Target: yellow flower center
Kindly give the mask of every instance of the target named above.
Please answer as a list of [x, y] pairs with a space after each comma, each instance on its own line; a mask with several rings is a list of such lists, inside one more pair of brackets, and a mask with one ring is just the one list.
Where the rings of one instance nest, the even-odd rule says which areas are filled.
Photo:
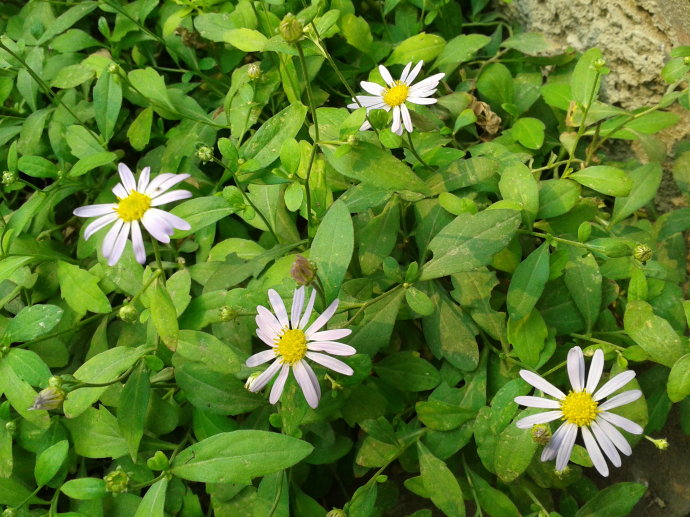
[[571, 423], [575, 424], [579, 427], [590, 425], [595, 419], [600, 410], [597, 408], [598, 404], [587, 391], [580, 392], [570, 392], [561, 403], [561, 411], [564, 413], [562, 419]]
[[276, 340], [277, 345], [275, 349], [276, 355], [281, 357], [281, 362], [292, 365], [303, 359], [307, 351], [307, 342], [306, 337], [303, 331], [298, 329], [284, 329], [282, 334], [278, 340]]
[[385, 90], [382, 97], [384, 102], [389, 106], [393, 107], [398, 106], [404, 103], [408, 97], [409, 91], [409, 86], [406, 84], [398, 80], [399, 81], [395, 81], [395, 86]]
[[141, 219], [146, 211], [151, 207], [151, 197], [133, 190], [130, 195], [125, 198], [119, 200], [116, 210], [120, 218], [125, 222], [129, 222]]

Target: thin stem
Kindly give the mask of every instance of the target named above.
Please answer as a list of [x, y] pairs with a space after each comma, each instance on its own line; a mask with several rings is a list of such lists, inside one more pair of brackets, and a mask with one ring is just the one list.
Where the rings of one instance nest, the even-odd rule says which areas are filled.
[[[151, 240], [155, 257], [157, 269], [163, 273], [163, 266], [161, 258], [159, 245], [157, 240], [153, 237]], [[165, 283], [165, 276], [166, 275], [162, 274], [163, 279], [163, 283]]]
[[415, 149], [411, 135], [411, 133], [407, 132], [407, 135], [409, 144], [409, 148], [412, 153], [415, 157], [421, 164], [427, 168], [431, 168], [422, 158]]
[[608, 341], [603, 340], [590, 336], [577, 333], [571, 333], [570, 336], [574, 338], [580, 339], [607, 346], [611, 347], [621, 352], [626, 350], [626, 348], [615, 344]]
[[585, 107], [581, 122], [576, 135], [576, 141], [572, 147], [565, 165], [564, 172], [562, 177], [566, 179], [569, 175], [570, 164], [574, 158], [574, 154], [580, 139], [586, 130], [586, 119], [592, 104], [596, 95], [601, 76], [601, 72], [597, 68], [595, 81], [587, 104]]
[[344, 326], [346, 327], [350, 325], [364, 310], [375, 303], [376, 303], [403, 287], [400, 283], [393, 288], [372, 299], [367, 302], [363, 303], [356, 313], [349, 319], [345, 322]]
[[308, 164], [305, 183], [306, 197], [306, 203], [307, 221], [311, 222], [311, 202], [310, 177], [316, 153], [317, 146], [316, 143], [320, 140], [319, 127], [317, 119], [316, 108], [314, 101], [310, 82], [308, 76], [308, 71], [301, 43], [297, 40], [296, 47], [298, 52], [303, 74], [303, 80], [305, 80], [307, 97], [312, 116], [314, 127], [315, 142], [312, 147]]

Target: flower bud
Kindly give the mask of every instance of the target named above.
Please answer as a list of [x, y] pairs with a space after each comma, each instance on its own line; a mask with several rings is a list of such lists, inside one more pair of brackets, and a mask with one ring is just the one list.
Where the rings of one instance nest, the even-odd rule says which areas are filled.
[[347, 514], [341, 509], [334, 508], [326, 514], [326, 517], [347, 517]]
[[50, 387], [61, 388], [63, 382], [61, 377], [57, 376], [51, 376], [48, 381], [48, 386]]
[[635, 246], [633, 252], [633, 256], [635, 259], [643, 264], [650, 260], [653, 254], [653, 250], [648, 246], [644, 244], [639, 244]]
[[299, 20], [292, 14], [288, 13], [280, 23], [279, 28], [280, 34], [287, 43], [297, 43], [303, 36], [303, 27]]
[[669, 444], [667, 440], [668, 439], [663, 438], [659, 439], [654, 439], [648, 436], [645, 436], [648, 440], [654, 444], [654, 446], [663, 451], [667, 449], [668, 449]]
[[65, 396], [65, 392], [59, 387], [49, 386], [41, 391], [35, 399], [34, 404], [27, 410], [50, 410], [59, 408], [64, 400]]
[[312, 283], [315, 277], [316, 271], [316, 266], [310, 261], [303, 256], [298, 254], [291, 268], [290, 273], [291, 276], [298, 285], [308, 285]]
[[249, 79], [254, 80], [260, 78], [261, 74], [260, 62], [255, 62], [248, 65], [247, 72]]
[[17, 429], [17, 424], [13, 421], [9, 421], [5, 423], [5, 428], [7, 432], [11, 435], [14, 435]]
[[128, 474], [123, 470], [121, 466], [118, 466], [115, 470], [110, 472], [103, 478], [106, 484], [106, 491], [113, 493], [124, 493], [128, 491], [129, 478]]
[[199, 158], [202, 163], [206, 163], [210, 161], [214, 158], [213, 150], [208, 146], [205, 145], [198, 148], [196, 152], [197, 157]]
[[593, 65], [595, 69], [599, 70], [607, 65], [605, 59], [601, 58], [599, 58], [594, 61]]
[[3, 511], [2, 516], [3, 517], [15, 517], [17, 514], [16, 508], [8, 507]]
[[147, 467], [152, 470], [157, 471], [161, 471], [167, 469], [169, 466], [169, 461], [165, 454], [159, 450], [152, 457], [147, 460]]
[[220, 317], [221, 321], [226, 322], [232, 321], [238, 316], [237, 311], [232, 308], [228, 306], [223, 306], [220, 310]]
[[121, 307], [118, 313], [118, 317], [123, 321], [129, 323], [135, 323], [138, 318], [138, 313], [137, 309], [133, 306], [128, 304]]
[[250, 375], [245, 382], [245, 387], [248, 391], [252, 391], [252, 386], [258, 377], [260, 376], [261, 372], [257, 372]]
[[541, 424], [532, 426], [531, 432], [532, 440], [536, 443], [540, 445], [546, 445], [550, 441], [551, 437], [551, 433], [550, 429], [547, 425]]
[[2, 184], [8, 186], [12, 185], [13, 184], [17, 181], [18, 177], [18, 175], [16, 171], [4, 171], [2, 174]]

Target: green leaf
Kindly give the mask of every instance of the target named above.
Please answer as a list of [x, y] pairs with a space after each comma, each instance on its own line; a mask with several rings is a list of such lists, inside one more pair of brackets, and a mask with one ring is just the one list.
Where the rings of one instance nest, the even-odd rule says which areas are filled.
[[433, 313], [436, 308], [434, 304], [428, 296], [423, 292], [412, 286], [405, 290], [405, 297], [409, 306], [413, 311], [422, 316], [427, 316]]
[[611, 220], [611, 224], [616, 224], [624, 219], [653, 200], [659, 188], [662, 177], [662, 166], [658, 163], [648, 163], [628, 173], [633, 185], [627, 197], [617, 197], [615, 202]]
[[55, 476], [62, 466], [67, 457], [70, 443], [66, 440], [62, 440], [44, 450], [37, 456], [34, 468], [34, 476], [38, 486], [45, 486]]
[[423, 445], [421, 441], [417, 441], [417, 445], [422, 483], [429, 497], [436, 507], [449, 517], [465, 517], [465, 504], [463, 499], [462, 490], [455, 476], [443, 461], [437, 458]]
[[585, 107], [590, 105], [591, 101], [596, 100], [597, 95], [601, 82], [598, 78], [598, 73], [594, 65], [595, 61], [602, 59], [602, 52], [597, 48], [593, 48], [586, 51], [579, 59], [572, 74], [570, 83], [573, 100]]
[[531, 462], [538, 445], [532, 438], [530, 430], [520, 429], [513, 425], [508, 425], [500, 434], [497, 441], [495, 456], [495, 463], [496, 473], [501, 481], [508, 483], [512, 482], [525, 471]]
[[112, 137], [116, 125], [122, 102], [122, 90], [117, 73], [111, 73], [107, 67], [98, 79], [94, 88], [93, 93], [94, 114], [98, 128], [105, 141], [108, 142]]
[[376, 483], [366, 483], [358, 488], [355, 492], [351, 500], [345, 507], [348, 517], [371, 517], [374, 515], [378, 491]]
[[420, 392], [432, 389], [438, 385], [440, 381], [440, 377], [439, 373], [433, 365], [412, 352], [398, 352], [388, 356], [374, 365], [374, 369], [381, 379], [387, 383], [402, 391]]
[[509, 286], [507, 296], [507, 307], [510, 317], [515, 320], [520, 320], [530, 313], [543, 292], [546, 283], [549, 277], [549, 242], [545, 242], [534, 251], [516, 268]]
[[518, 321], [509, 317], [507, 327], [507, 337], [513, 348], [517, 356], [525, 363], [531, 366], [537, 366], [541, 352], [544, 348], [545, 342], [548, 335], [548, 329], [544, 320], [539, 310], [533, 309], [528, 315]]
[[73, 374], [75, 378], [83, 382], [99, 384], [113, 381], [126, 371], [147, 353], [151, 351], [151, 347], [147, 345], [142, 345], [136, 348], [121, 346], [116, 347], [97, 354], [81, 365]]
[[119, 431], [117, 419], [103, 406], [98, 408], [88, 407], [84, 413], [75, 418], [64, 419], [63, 423], [70, 433], [74, 446], [75, 451], [78, 455], [88, 458], [118, 458], [128, 453], [127, 443]]
[[582, 315], [585, 321], [587, 332], [591, 331], [599, 316], [602, 300], [602, 276], [595, 258], [590, 252], [569, 262], [565, 270], [564, 280], [579, 311]]
[[429, 244], [429, 248], [434, 253], [434, 257], [422, 269], [420, 280], [427, 280], [473, 269], [490, 263], [494, 255], [506, 247], [519, 227], [520, 223], [520, 215], [518, 211], [502, 209], [495, 209], [480, 212], [474, 215], [464, 214], [460, 215], [442, 229], [432, 240]]
[[12, 342], [24, 342], [32, 340], [49, 332], [60, 322], [64, 312], [62, 308], [54, 305], [49, 305], [37, 304], [32, 306], [22, 308], [9, 322], [5, 330], [5, 337]]
[[500, 105], [514, 102], [514, 87], [512, 75], [506, 66], [500, 63], [492, 63], [485, 68], [477, 80], [477, 89], [482, 96], [491, 104]]
[[66, 89], [74, 88], [92, 78], [95, 74], [94, 70], [81, 64], [75, 64], [61, 68], [51, 82], [51, 86], [55, 88]]
[[430, 399], [431, 400], [417, 402], [415, 405], [416, 412], [419, 419], [423, 424], [431, 429], [442, 431], [447, 431], [455, 429], [476, 416], [476, 411], [459, 407], [455, 404], [448, 403], [440, 400]]
[[321, 147], [328, 163], [343, 175], [373, 186], [394, 191], [408, 190], [421, 193], [428, 193], [428, 188], [407, 165], [395, 157], [388, 151], [363, 141], [358, 141], [349, 152], [341, 156], [336, 153], [337, 146], [322, 143]]
[[41, 45], [48, 41], [57, 35], [61, 34], [71, 27], [77, 22], [94, 10], [99, 5], [95, 2], [82, 2], [73, 6], [66, 10], [59, 16], [46, 26], [44, 31], [36, 43], [37, 45]]
[[307, 111], [307, 107], [298, 102], [292, 104], [278, 113], [262, 124], [260, 128], [240, 147], [240, 154], [248, 162], [243, 165], [243, 170], [257, 170], [265, 168], [279, 158], [281, 146], [284, 140], [295, 137], [304, 123]]
[[61, 296], [73, 310], [79, 314], [84, 314], [89, 311], [96, 313], [107, 313], [111, 311], [111, 307], [110, 303], [105, 295], [98, 285], [99, 279], [90, 273], [76, 266], [63, 261], [57, 261], [57, 275], [60, 286]]
[[547, 219], [559, 216], [568, 212], [573, 208], [580, 197], [581, 187], [576, 183], [567, 179], [552, 179], [540, 182], [539, 201], [539, 211], [537, 217], [541, 219]]
[[143, 435], [151, 394], [151, 389], [148, 372], [141, 363], [130, 375], [125, 384], [120, 397], [121, 404], [118, 408], [117, 416], [119, 428], [127, 444], [132, 461], [136, 461], [140, 442]]
[[466, 466], [464, 467], [469, 476], [473, 487], [476, 493], [479, 504], [484, 511], [491, 517], [521, 517], [519, 510], [506, 494], [499, 490], [493, 487], [485, 480]]
[[50, 370], [42, 358], [36, 353], [30, 350], [12, 347], [3, 360], [7, 362], [18, 377], [30, 384], [32, 386], [44, 386], [51, 375]]
[[505, 40], [501, 43], [501, 47], [515, 49], [525, 54], [534, 56], [547, 52], [552, 52], [559, 49], [558, 45], [546, 38], [543, 33], [529, 32], [517, 34]]
[[101, 152], [89, 155], [81, 159], [74, 164], [68, 173], [67, 176], [72, 178], [81, 176], [92, 170], [105, 165], [115, 163], [117, 159], [117, 154], [110, 152]]
[[667, 391], [669, 398], [672, 402], [679, 402], [687, 397], [690, 393], [690, 354], [686, 354], [679, 358], [673, 365], [670, 372], [667, 384]]
[[238, 372], [242, 368], [243, 364], [232, 348], [213, 335], [207, 333], [191, 330], [181, 330], [178, 339], [178, 346], [176, 350], [176, 355], [187, 359], [191, 361], [197, 361], [203, 363], [208, 369], [217, 371], [221, 373], [233, 374]]
[[522, 205], [523, 213], [523, 217], [528, 227], [531, 227], [536, 217], [539, 210], [539, 183], [535, 178], [529, 168], [524, 165], [520, 164], [507, 167], [503, 171], [499, 183], [499, 190], [504, 200], [516, 201]]
[[165, 286], [159, 278], [150, 287], [148, 291], [148, 295], [150, 303], [151, 318], [156, 331], [163, 342], [169, 349], [174, 351], [177, 346], [179, 327], [176, 309]]
[[684, 342], [672, 327], [667, 320], [654, 314], [652, 306], [640, 300], [628, 303], [624, 317], [624, 329], [628, 334], [653, 360], [670, 368], [684, 353]]
[[16, 373], [9, 361], [2, 360], [0, 363], [0, 392], [4, 393], [12, 406], [23, 418], [27, 420], [40, 429], [47, 429], [50, 424], [49, 416], [46, 411], [28, 411], [33, 404], [37, 395], [36, 391], [24, 380]]
[[167, 91], [164, 79], [157, 71], [150, 67], [142, 68], [137, 68], [128, 72], [128, 78], [131, 85], [142, 95], [156, 106], [164, 108], [166, 110], [175, 111]]
[[394, 197], [386, 205], [384, 209], [380, 214], [369, 220], [359, 233], [359, 262], [363, 275], [370, 275], [381, 268], [384, 258], [390, 255], [396, 245], [400, 224], [400, 212], [398, 200]]
[[593, 495], [576, 513], [574, 517], [624, 517], [630, 514], [630, 512], [647, 490], [645, 486], [639, 483], [627, 482], [623, 482], [607, 487]]
[[93, 478], [88, 477], [69, 480], [60, 487], [60, 490], [71, 499], [82, 500], [87, 500], [100, 499], [106, 495], [106, 485], [104, 480], [100, 478]]
[[356, 348], [360, 353], [374, 355], [381, 349], [389, 345], [393, 329], [404, 293], [403, 289], [399, 289], [385, 298], [381, 302], [372, 304], [364, 310], [364, 319], [355, 329], [348, 342], [352, 346]]
[[569, 178], [600, 193], [613, 196], [628, 196], [633, 186], [633, 182], [624, 171], [615, 167], [607, 166], [594, 166], [583, 169], [570, 175]]
[[174, 207], [170, 212], [188, 222], [191, 227], [189, 230], [175, 230], [173, 238], [183, 238], [193, 234], [202, 229], [235, 212], [235, 209], [223, 197], [217, 196], [208, 196], [190, 199]]
[[167, 477], [164, 477], [152, 485], [147, 491], [139, 505], [135, 514], [134, 517], [164, 517], [165, 512], [164, 511], [166, 499], [166, 494], [169, 482]]
[[489, 44], [491, 38], [481, 34], [462, 34], [448, 41], [434, 64], [433, 68], [441, 68], [445, 70], [445, 67], [450, 65], [453, 69], [458, 65], [471, 59], [480, 49]]
[[144, 149], [148, 144], [150, 137], [153, 115], [153, 110], [151, 107], [147, 107], [139, 113], [130, 126], [127, 131], [127, 137], [129, 140], [130, 144], [135, 150], [140, 151]]
[[340, 25], [342, 32], [348, 44], [365, 53], [369, 52], [373, 39], [369, 25], [363, 17], [357, 16], [352, 13], [346, 13], [341, 17]]
[[246, 28], [239, 28], [225, 31], [223, 34], [223, 41], [231, 45], [244, 52], [262, 52], [269, 39], [257, 30]]
[[31, 492], [24, 483], [18, 479], [17, 479], [16, 475], [8, 478], [0, 478], [0, 504], [13, 506], [17, 506], [25, 503], [27, 499], [32, 496]]
[[329, 209], [319, 227], [312, 243], [310, 258], [317, 266], [317, 273], [323, 286], [326, 302], [329, 303], [338, 296], [339, 290], [348, 268], [354, 248], [354, 231], [348, 208], [343, 201], [336, 201]]
[[544, 142], [545, 130], [545, 124], [539, 119], [529, 117], [525, 117], [517, 120], [512, 126], [511, 131], [514, 138], [522, 145], [530, 149], [537, 150], [541, 148]]
[[58, 174], [58, 168], [54, 163], [40, 156], [21, 156], [18, 160], [17, 167], [20, 171], [32, 177], [41, 178], [57, 178]]
[[442, 37], [434, 34], [427, 34], [423, 32], [403, 41], [396, 46], [386, 62], [387, 65], [396, 64], [406, 64], [410, 62], [416, 62], [420, 60], [429, 62], [436, 58], [442, 51], [446, 43]]
[[256, 430], [241, 430], [217, 434], [205, 439], [181, 451], [173, 462], [170, 470], [172, 474], [183, 479], [208, 483], [229, 483], [250, 484], [252, 478], [262, 476], [288, 468], [298, 463], [312, 452], [313, 446], [306, 442], [286, 435]]

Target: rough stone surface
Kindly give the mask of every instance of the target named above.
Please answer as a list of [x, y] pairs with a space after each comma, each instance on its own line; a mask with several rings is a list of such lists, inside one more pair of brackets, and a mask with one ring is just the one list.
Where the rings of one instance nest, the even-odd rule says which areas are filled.
[[666, 87], [659, 74], [673, 46], [690, 45], [690, 3], [685, 0], [562, 0], [520, 0], [502, 4], [502, 9], [527, 30], [544, 33], [564, 48], [571, 46], [579, 52], [595, 46], [600, 48], [612, 72], [603, 80], [602, 95], [604, 101], [626, 108], [635, 108], [647, 105], [659, 99]]

